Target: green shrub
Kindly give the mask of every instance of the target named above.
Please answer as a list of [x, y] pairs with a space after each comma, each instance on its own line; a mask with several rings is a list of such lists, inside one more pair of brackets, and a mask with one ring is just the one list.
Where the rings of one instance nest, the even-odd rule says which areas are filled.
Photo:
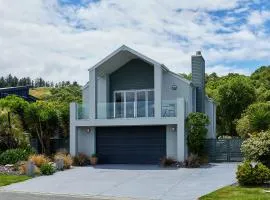
[[243, 138], [246, 138], [253, 133], [264, 131], [270, 129], [270, 102], [263, 103], [259, 102], [260, 103], [255, 103], [250, 105], [246, 110], [240, 119], [237, 121], [236, 126], [237, 133]]
[[56, 170], [55, 171], [55, 167], [51, 164], [49, 163], [45, 163], [41, 165], [40, 170], [41, 174], [44, 175], [50, 175], [54, 174]]
[[261, 163], [260, 162], [256, 165], [255, 166], [253, 170], [253, 174], [255, 178], [254, 180], [256, 185], [260, 185], [266, 182], [270, 181], [270, 169]]
[[34, 150], [32, 148], [28, 147], [24, 149], [11, 149], [7, 150], [0, 155], [0, 164], [4, 165], [7, 164], [14, 164], [18, 162], [19, 161], [23, 161], [27, 160], [30, 155], [34, 154]]
[[253, 168], [250, 162], [247, 161], [245, 162], [237, 167], [236, 177], [240, 185], [252, 185], [254, 182], [254, 177], [252, 175], [252, 170]]
[[240, 185], [261, 185], [269, 181], [270, 181], [270, 169], [261, 163], [258, 163], [254, 166], [251, 165], [253, 164], [249, 161], [245, 161], [244, 163], [238, 166], [236, 174], [237, 179]]
[[251, 137], [244, 141], [241, 147], [241, 150], [245, 158], [248, 160], [259, 162], [261, 162], [265, 165], [269, 167], [270, 167], [270, 130], [268, 131], [259, 133], [251, 136]]
[[191, 153], [200, 155], [203, 153], [204, 145], [204, 140], [206, 137], [208, 130], [206, 127], [210, 122], [208, 116], [203, 113], [190, 113], [186, 120], [187, 124], [187, 133], [188, 131], [187, 142], [188, 146]]
[[247, 116], [243, 116], [243, 117], [239, 119], [236, 123], [236, 130], [238, 134], [241, 138], [248, 138], [252, 133], [252, 131], [250, 127], [250, 122], [248, 117]]
[[249, 106], [246, 112], [247, 115], [250, 121], [250, 124], [251, 130], [255, 132], [264, 131], [270, 128], [270, 102], [266, 103], [256, 103]]
[[90, 164], [90, 160], [89, 160], [88, 156], [82, 153], [77, 154], [79, 155], [73, 157], [73, 164], [76, 166], [85, 166]]

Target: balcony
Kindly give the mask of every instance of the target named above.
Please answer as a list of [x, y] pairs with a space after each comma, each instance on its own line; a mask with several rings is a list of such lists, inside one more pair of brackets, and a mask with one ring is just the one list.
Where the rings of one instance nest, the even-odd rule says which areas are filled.
[[88, 104], [78, 104], [77, 102], [76, 107], [76, 119], [78, 120], [89, 119], [89, 113], [90, 109]]
[[175, 100], [163, 100], [161, 106], [161, 117], [177, 117], [177, 101]]
[[154, 117], [154, 102], [152, 101], [138, 101], [136, 102], [128, 102], [102, 103], [98, 103], [97, 108], [97, 119], [107, 119], [126, 118], [135, 118], [150, 117]]
[[[124, 102], [102, 103], [97, 103], [96, 119], [121, 119], [142, 118], [153, 118], [155, 117], [155, 113], [154, 102], [152, 101], [138, 101], [134, 102]], [[161, 104], [161, 118], [177, 117], [177, 105], [176, 100], [164, 100]], [[84, 104], [77, 104], [76, 107], [76, 116], [77, 120], [84, 120], [89, 119], [89, 113], [90, 109], [88, 105]]]

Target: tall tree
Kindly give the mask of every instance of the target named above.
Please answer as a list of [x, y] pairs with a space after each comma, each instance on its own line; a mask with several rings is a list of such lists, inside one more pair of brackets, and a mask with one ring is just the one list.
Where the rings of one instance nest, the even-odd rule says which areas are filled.
[[255, 89], [247, 78], [239, 77], [235, 77], [232, 79], [230, 79], [224, 84], [219, 87], [217, 92], [218, 94], [217, 101], [218, 99], [218, 106], [217, 110], [218, 114], [218, 120], [220, 127], [219, 131], [225, 134], [235, 136], [237, 135], [235, 127], [236, 121], [240, 118], [242, 113], [251, 103], [255, 101]]

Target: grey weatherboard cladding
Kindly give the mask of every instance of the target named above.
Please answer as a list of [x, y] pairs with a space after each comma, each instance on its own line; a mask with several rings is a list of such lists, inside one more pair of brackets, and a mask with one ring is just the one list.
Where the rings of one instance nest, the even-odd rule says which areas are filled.
[[96, 151], [98, 155], [100, 163], [113, 164], [158, 164], [162, 157], [166, 156], [166, 126], [123, 126], [121, 127], [98, 127], [96, 130]]
[[139, 59], [133, 59], [127, 63], [119, 69], [114, 72], [109, 76], [110, 82], [110, 100], [112, 103], [113, 99], [113, 91], [120, 90], [141, 89], [153, 89], [154, 87], [154, 66], [151, 65]]

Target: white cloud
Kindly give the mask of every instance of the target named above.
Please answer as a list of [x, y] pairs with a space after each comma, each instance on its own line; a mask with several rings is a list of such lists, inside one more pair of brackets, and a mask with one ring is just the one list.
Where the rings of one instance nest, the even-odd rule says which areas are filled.
[[251, 25], [260, 25], [267, 21], [268, 20], [270, 20], [270, 11], [255, 11], [251, 12], [251, 13], [248, 19], [248, 23]]
[[234, 66], [235, 67], [230, 66], [220, 65], [217, 65], [210, 67], [206, 69], [206, 73], [210, 74], [211, 73], [215, 72], [219, 75], [221, 75], [219, 76], [225, 75], [229, 73], [237, 73], [247, 75], [249, 75], [252, 71], [248, 69], [241, 69]]
[[[246, 69], [239, 69], [236, 64], [232, 69], [228, 66], [224, 67], [223, 63], [230, 61], [230, 63], [246, 60], [264, 60], [269, 62], [270, 49], [269, 45], [270, 41], [269, 36], [261, 25], [255, 32], [250, 29], [250, 24], [260, 22], [250, 18], [246, 24], [235, 25], [238, 19], [234, 16], [228, 16], [217, 20], [210, 15], [208, 11], [212, 11], [236, 9], [236, 12], [243, 12], [239, 6], [241, 0], [218, 0], [214, 1], [210, 0], [193, 1], [187, 0], [180, 1], [176, 0], [165, 1], [159, 0], [136, 1], [116, 0], [102, 1], [98, 3], [92, 3], [86, 6], [70, 5], [62, 6], [55, 0], [44, 1], [40, 0], [26, 0], [20, 3], [16, 0], [0, 0], [0, 52], [0, 65], [1, 75], [13, 74], [19, 76], [29, 76], [34, 77], [41, 76], [47, 79], [56, 81], [63, 80], [78, 80], [82, 85], [88, 78], [87, 69], [111, 52], [123, 44], [127, 45], [144, 54], [164, 64], [175, 72], [190, 72], [190, 56], [197, 50], [202, 50], [207, 62], [208, 70], [215, 70], [221, 74], [235, 70], [242, 71], [248, 73]], [[264, 12], [259, 12], [264, 20], [266, 19]]]

